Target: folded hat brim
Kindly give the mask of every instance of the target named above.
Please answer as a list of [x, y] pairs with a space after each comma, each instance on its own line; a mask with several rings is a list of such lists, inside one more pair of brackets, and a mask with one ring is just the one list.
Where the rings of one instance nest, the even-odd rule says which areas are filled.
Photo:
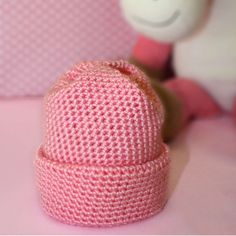
[[112, 167], [76, 165], [72, 164], [55, 162], [44, 156], [42, 146], [39, 150], [35, 161], [36, 177], [38, 187], [43, 207], [47, 214], [65, 223], [76, 225], [93, 226], [111, 226], [125, 224], [147, 218], [161, 211], [165, 205], [167, 198], [167, 192], [169, 165], [168, 149], [166, 145], [163, 145], [163, 151], [155, 160], [149, 161], [143, 164], [128, 166], [116, 166]]

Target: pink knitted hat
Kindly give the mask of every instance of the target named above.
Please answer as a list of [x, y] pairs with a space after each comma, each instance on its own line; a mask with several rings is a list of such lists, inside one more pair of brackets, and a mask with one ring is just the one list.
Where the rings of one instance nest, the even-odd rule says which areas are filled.
[[151, 216], [161, 211], [167, 200], [167, 186], [169, 163], [167, 147], [163, 144], [161, 136], [161, 128], [163, 121], [163, 109], [159, 99], [152, 88], [149, 81], [140, 70], [124, 61], [116, 61], [114, 62], [91, 62], [79, 64], [61, 78], [45, 97], [45, 137], [35, 162], [37, 181], [43, 207], [47, 214], [63, 222], [76, 225], [99, 226], [112, 226], [137, 221]]

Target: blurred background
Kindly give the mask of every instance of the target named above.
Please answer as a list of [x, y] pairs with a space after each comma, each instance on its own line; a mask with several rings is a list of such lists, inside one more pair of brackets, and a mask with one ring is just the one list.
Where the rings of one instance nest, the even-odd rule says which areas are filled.
[[131, 27], [127, 24], [121, 15], [119, 1], [115, 0], [87, 0], [83, 1], [79, 0], [19, 0], [0, 0], [1, 15], [0, 24], [0, 50], [1, 54], [0, 67], [0, 97], [31, 96], [35, 96], [42, 95], [51, 84], [62, 74], [69, 69], [75, 64], [83, 60], [110, 59], [127, 58], [131, 51], [132, 47], [135, 42], [135, 34]]

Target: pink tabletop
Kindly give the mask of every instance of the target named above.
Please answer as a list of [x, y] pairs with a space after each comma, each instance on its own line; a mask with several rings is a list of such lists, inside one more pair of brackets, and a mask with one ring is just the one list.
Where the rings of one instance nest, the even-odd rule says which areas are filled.
[[125, 234], [236, 234], [236, 127], [230, 119], [226, 117], [210, 120], [198, 121], [191, 125], [171, 146], [171, 157], [172, 161], [170, 183], [170, 199], [162, 213], [144, 221], [120, 227], [103, 229], [68, 226], [56, 221], [45, 215], [41, 209], [34, 183], [33, 161], [36, 150], [41, 140], [41, 98], [32, 100], [6, 101], [0, 101], [0, 156], [1, 160], [0, 171], [0, 184], [1, 188], [0, 201], [0, 234]]

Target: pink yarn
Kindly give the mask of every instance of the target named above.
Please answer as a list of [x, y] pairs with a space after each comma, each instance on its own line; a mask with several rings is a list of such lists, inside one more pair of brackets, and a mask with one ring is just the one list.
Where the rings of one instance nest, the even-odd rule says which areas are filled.
[[146, 218], [160, 211], [164, 206], [167, 200], [167, 186], [169, 163], [167, 147], [162, 143], [161, 130], [164, 115], [161, 103], [151, 86], [149, 81], [141, 71], [134, 66], [122, 61], [114, 62], [88, 62], [80, 64], [63, 76], [49, 92], [45, 97], [45, 137], [35, 162], [37, 181], [43, 207], [47, 214], [63, 222], [76, 225], [99, 226], [110, 226], [129, 223]]

